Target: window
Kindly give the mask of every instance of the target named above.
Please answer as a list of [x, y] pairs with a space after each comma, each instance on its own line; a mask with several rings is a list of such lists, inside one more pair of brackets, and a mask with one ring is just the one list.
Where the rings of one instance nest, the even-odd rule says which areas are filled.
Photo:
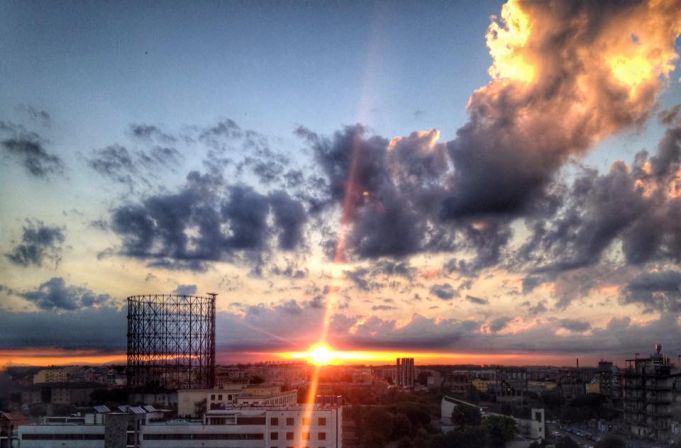
[[310, 433], [308, 432], [303, 432], [302, 435], [302, 439], [305, 440], [310, 440]]
[[294, 440], [294, 433], [292, 432], [287, 432], [286, 435], [286, 440]]
[[221, 400], [223, 399], [223, 395], [221, 394], [218, 395], [218, 400], [222, 401]]
[[278, 418], [274, 417], [273, 416], [270, 420], [270, 425], [274, 426], [278, 426]]
[[270, 435], [270, 440], [278, 440], [278, 432], [272, 432]]
[[215, 394], [211, 394], [211, 401], [215, 400]]
[[318, 420], [318, 425], [321, 426], [326, 426], [326, 424], [327, 422], [325, 417], [319, 417]]
[[318, 440], [326, 440], [326, 433], [324, 432], [319, 432], [318, 435]]
[[291, 426], [293, 426], [295, 423], [295, 419], [292, 417], [287, 417], [286, 420], [286, 425]]
[[306, 417], [303, 417], [302, 420], [302, 425], [305, 426], [309, 426], [310, 424], [310, 418]]

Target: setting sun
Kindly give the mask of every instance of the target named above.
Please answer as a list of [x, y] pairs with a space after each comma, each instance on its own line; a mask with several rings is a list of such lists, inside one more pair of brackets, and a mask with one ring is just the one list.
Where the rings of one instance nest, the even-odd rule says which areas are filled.
[[334, 359], [334, 353], [331, 348], [327, 345], [323, 343], [319, 343], [312, 346], [309, 351], [309, 356], [308, 361], [316, 365], [326, 365], [331, 363]]

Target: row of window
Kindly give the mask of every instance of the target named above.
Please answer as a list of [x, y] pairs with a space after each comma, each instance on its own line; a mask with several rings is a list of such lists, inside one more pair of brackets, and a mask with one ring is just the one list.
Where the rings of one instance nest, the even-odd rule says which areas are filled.
[[104, 434], [48, 434], [28, 433], [20, 435], [22, 440], [104, 440]]
[[169, 434], [143, 434], [143, 440], [264, 440], [264, 434], [260, 433], [228, 433], [206, 434], [184, 434], [173, 433]]
[[[286, 417], [286, 426], [295, 426], [295, 417]], [[275, 417], [270, 417], [270, 426], [279, 426], [279, 418]], [[319, 417], [317, 420], [317, 424], [320, 426], [325, 426], [327, 423], [327, 419], [324, 417]], [[302, 426], [309, 426], [311, 419], [307, 417], [302, 417]]]
[[[321, 441], [326, 440], [326, 432], [317, 432], [317, 440]], [[295, 432], [286, 432], [285, 436], [287, 440], [295, 440]], [[301, 435], [302, 440], [311, 440], [311, 436], [310, 432], [303, 432]], [[279, 432], [270, 432], [270, 440], [279, 440]]]

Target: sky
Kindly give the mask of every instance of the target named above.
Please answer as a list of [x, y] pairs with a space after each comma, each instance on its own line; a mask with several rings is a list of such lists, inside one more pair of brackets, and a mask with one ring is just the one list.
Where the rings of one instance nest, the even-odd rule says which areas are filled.
[[320, 341], [342, 350], [386, 354], [418, 354], [422, 362], [544, 364], [593, 363], [602, 358], [618, 361], [651, 351], [658, 342], [671, 357], [681, 353], [681, 171], [681, 1], [454, 2], [273, 2], [0, 2], [0, 365], [124, 361], [127, 296], [152, 293], [217, 294], [217, 361], [278, 360]]

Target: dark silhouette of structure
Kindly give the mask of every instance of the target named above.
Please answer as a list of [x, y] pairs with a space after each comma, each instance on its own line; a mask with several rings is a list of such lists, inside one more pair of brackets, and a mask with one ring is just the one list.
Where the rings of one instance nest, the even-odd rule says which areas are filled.
[[128, 388], [132, 390], [145, 390], [199, 388], [210, 388], [214, 387], [215, 365], [215, 302], [216, 294], [210, 294], [206, 297], [186, 295], [145, 295], [128, 297], [127, 366]]

